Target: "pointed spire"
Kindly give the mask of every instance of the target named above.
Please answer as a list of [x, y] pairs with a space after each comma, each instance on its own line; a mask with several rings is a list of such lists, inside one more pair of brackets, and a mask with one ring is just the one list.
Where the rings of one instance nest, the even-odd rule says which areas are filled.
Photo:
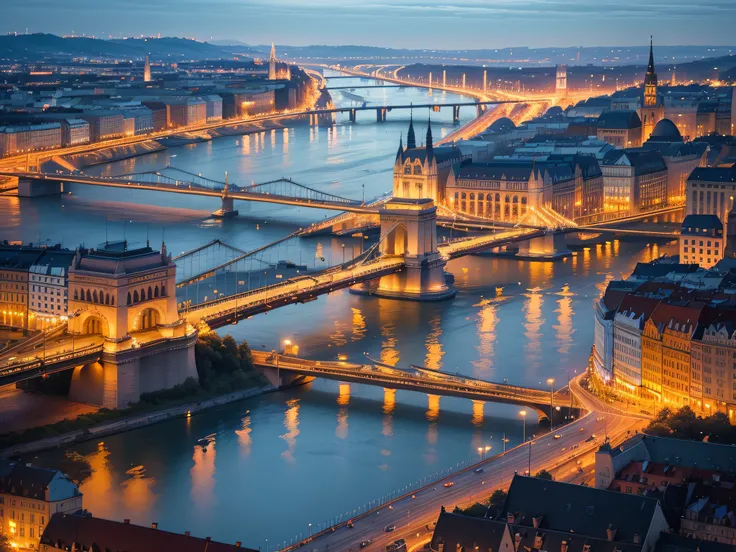
[[275, 44], [273, 41], [272, 44], [270, 54], [270, 60], [276, 60]]
[[433, 140], [431, 126], [431, 117], [428, 116], [428, 124], [426, 136], [426, 147], [429, 151], [433, 149]]
[[398, 159], [402, 157], [403, 153], [403, 132], [400, 136], [400, 140], [398, 150], [396, 155], [396, 159]]
[[647, 73], [650, 74], [654, 74], [655, 70], [654, 68], [653, 47], [653, 38], [650, 34], [650, 49], [648, 66]]
[[410, 113], [410, 123], [408, 132], [407, 137], [407, 149], [411, 149], [416, 148], [416, 142], [415, 133], [413, 125], [413, 109]]

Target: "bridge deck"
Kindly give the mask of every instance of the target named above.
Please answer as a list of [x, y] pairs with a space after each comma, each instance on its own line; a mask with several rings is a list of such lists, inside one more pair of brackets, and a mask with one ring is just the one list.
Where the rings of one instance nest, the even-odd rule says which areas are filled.
[[539, 410], [549, 409], [551, 400], [553, 406], [569, 406], [569, 395], [558, 392], [552, 396], [549, 390], [536, 389], [496, 383], [463, 377], [459, 375], [423, 370], [403, 370], [380, 365], [365, 365], [346, 362], [318, 361], [260, 351], [253, 351], [253, 360], [256, 365], [306, 376], [318, 377], [346, 382], [359, 383], [390, 388], [410, 390], [432, 394], [465, 398], [475, 400], [526, 405]]

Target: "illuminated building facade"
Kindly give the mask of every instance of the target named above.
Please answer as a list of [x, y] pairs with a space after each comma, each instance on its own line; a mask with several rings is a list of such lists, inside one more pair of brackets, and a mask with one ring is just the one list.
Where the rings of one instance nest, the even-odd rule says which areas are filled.
[[145, 56], [144, 67], [144, 82], [150, 82], [151, 80], [151, 69], [149, 57], [148, 55]]
[[642, 331], [645, 323], [659, 302], [657, 299], [639, 296], [628, 295], [622, 302], [614, 318], [613, 374], [615, 388], [624, 394], [639, 396], [642, 380]]
[[0, 127], [0, 156], [14, 155], [14, 154], [58, 148], [62, 146], [62, 134], [61, 125], [57, 122], [49, 122], [35, 124]]
[[667, 305], [676, 312], [665, 327], [662, 333], [662, 394], [664, 403], [673, 405], [678, 408], [690, 404], [691, 355], [690, 350], [691, 339], [699, 319], [702, 308], [698, 307], [684, 307]]
[[724, 222], [733, 204], [733, 198], [736, 194], [736, 165], [729, 167], [696, 167], [689, 176], [686, 183], [686, 214], [715, 214]]
[[642, 143], [642, 122], [638, 114], [634, 111], [609, 111], [601, 114], [598, 119], [597, 138], [613, 145], [619, 148], [639, 147]]
[[66, 147], [71, 146], [89, 143], [90, 139], [90, 130], [89, 123], [83, 119], [75, 118], [70, 118], [61, 120], [62, 136], [62, 146]]
[[716, 322], [701, 324], [691, 342], [692, 369], [691, 386], [691, 405], [696, 411], [708, 414], [719, 412], [726, 414], [732, 424], [736, 424], [736, 390], [733, 385], [736, 380], [736, 319], [731, 312], [723, 311]]
[[81, 510], [83, 497], [75, 484], [59, 471], [32, 466], [0, 459], [0, 534], [7, 536], [13, 548], [37, 550], [40, 539], [51, 517], [57, 513], [75, 513]]
[[74, 258], [74, 252], [69, 250], [53, 249], [46, 249], [29, 268], [29, 297], [30, 301], [29, 312], [29, 326], [36, 329], [42, 329], [56, 323], [68, 315], [68, 271]]
[[668, 180], [667, 166], [660, 152], [635, 149], [611, 151], [605, 156], [601, 165], [604, 188], [604, 210], [609, 211], [615, 211], [636, 213], [659, 206], [663, 206], [667, 203]]
[[679, 240], [679, 252], [681, 262], [697, 264], [704, 268], [710, 268], [717, 264], [724, 256], [726, 237], [724, 233], [724, 225], [717, 215], [688, 215], [683, 219]]
[[207, 119], [207, 115], [206, 102], [200, 98], [196, 97], [181, 97], [177, 98], [166, 99], [165, 101], [169, 107], [169, 122], [172, 127], [185, 127], [205, 123]]
[[428, 198], [439, 204], [445, 203], [445, 199], [448, 182], [453, 167], [461, 162], [463, 157], [461, 152], [458, 148], [445, 146], [434, 148], [431, 127], [428, 122], [425, 147], [417, 147], [413, 122], [411, 120], [408, 131], [406, 149], [401, 142], [395, 158], [393, 177], [393, 197], [397, 198], [416, 199]]
[[29, 269], [36, 260], [40, 253], [39, 249], [16, 246], [0, 246], [0, 315], [1, 325], [18, 328], [27, 328], [29, 299], [28, 292]]

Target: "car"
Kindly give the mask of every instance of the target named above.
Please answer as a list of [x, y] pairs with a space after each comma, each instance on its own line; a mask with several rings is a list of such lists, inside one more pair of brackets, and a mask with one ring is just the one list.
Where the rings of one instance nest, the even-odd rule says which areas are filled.
[[384, 530], [388, 533], [391, 532], [395, 531], [396, 527], [395, 523], [390, 525], [386, 526]]
[[594, 432], [591, 436], [595, 439], [597, 436]]
[[350, 520], [347, 525], [348, 528], [350, 529], [354, 528], [354, 524], [352, 520]]
[[561, 435], [559, 434], [555, 434], [554, 437], [554, 439], [560, 439], [561, 437]]
[[589, 442], [593, 441], [596, 438], [593, 436], [588, 437], [585, 441], [586, 443]]
[[451, 482], [446, 482], [444, 485], [445, 488], [449, 488], [453, 486], [454, 486], [454, 482], [449, 481]]
[[474, 470], [475, 473], [483, 473], [483, 471], [484, 471], [482, 467], [479, 467]]
[[585, 428], [581, 427], [579, 431], [581, 432], [581, 433], [585, 431]]
[[360, 544], [360, 549], [365, 548], [372, 544], [372, 540], [368, 539], [367, 540], [361, 541]]
[[406, 550], [406, 541], [403, 539], [399, 539], [386, 546], [386, 552], [401, 552]]

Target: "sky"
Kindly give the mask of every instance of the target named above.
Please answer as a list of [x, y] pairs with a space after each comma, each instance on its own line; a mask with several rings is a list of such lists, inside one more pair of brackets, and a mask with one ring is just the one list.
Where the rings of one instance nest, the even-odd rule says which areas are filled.
[[251, 44], [277, 43], [291, 45], [340, 44], [435, 49], [467, 49], [511, 47], [612, 46], [643, 45], [653, 33], [659, 45], [729, 45], [736, 42], [736, 0], [0, 0], [0, 32], [45, 32], [57, 34], [83, 34], [101, 37], [128, 35], [184, 36], [200, 39], [236, 39]]

